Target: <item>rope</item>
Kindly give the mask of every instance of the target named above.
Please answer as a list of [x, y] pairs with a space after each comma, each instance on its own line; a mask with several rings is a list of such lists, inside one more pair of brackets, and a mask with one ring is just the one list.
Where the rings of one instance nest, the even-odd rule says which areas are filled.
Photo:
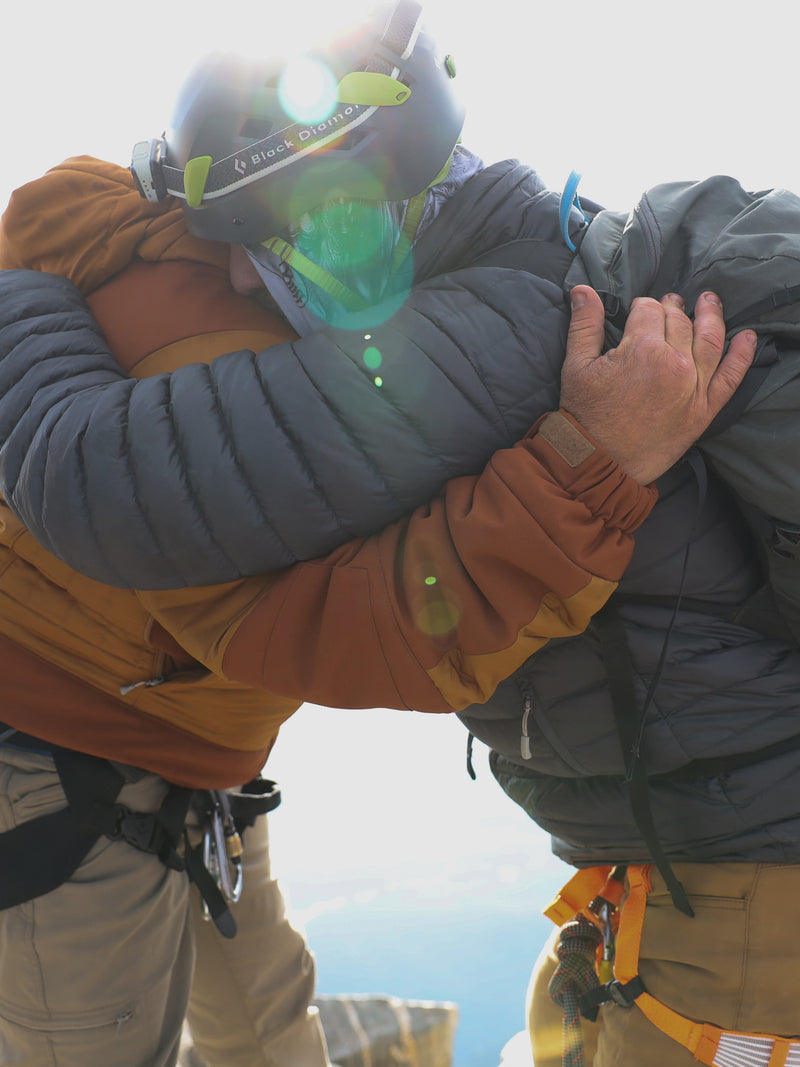
[[583, 994], [599, 985], [595, 967], [597, 949], [602, 939], [601, 930], [580, 914], [575, 920], [563, 925], [556, 949], [558, 964], [548, 986], [549, 997], [562, 1008], [562, 1067], [585, 1067], [584, 1051], [579, 1001]]

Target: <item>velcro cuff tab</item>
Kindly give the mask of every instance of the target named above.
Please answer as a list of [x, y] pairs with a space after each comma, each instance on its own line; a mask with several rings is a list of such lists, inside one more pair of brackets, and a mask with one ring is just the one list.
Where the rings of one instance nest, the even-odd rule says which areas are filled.
[[560, 411], [548, 413], [538, 426], [538, 434], [543, 437], [570, 467], [575, 468], [591, 456], [595, 451], [595, 445]]

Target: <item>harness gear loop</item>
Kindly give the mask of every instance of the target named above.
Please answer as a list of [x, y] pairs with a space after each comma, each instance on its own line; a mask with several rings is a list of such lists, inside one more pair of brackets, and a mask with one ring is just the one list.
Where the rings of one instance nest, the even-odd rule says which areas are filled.
[[196, 884], [203, 900], [204, 919], [212, 921], [223, 936], [229, 939], [236, 935], [237, 927], [229, 906], [239, 901], [243, 889], [242, 846], [241, 839], [247, 828], [253, 825], [258, 817], [277, 808], [281, 802], [281, 794], [276, 782], [258, 776], [235, 791], [197, 790], [192, 800], [204, 826], [203, 839], [194, 849], [186, 841], [185, 862], [190, 879]]

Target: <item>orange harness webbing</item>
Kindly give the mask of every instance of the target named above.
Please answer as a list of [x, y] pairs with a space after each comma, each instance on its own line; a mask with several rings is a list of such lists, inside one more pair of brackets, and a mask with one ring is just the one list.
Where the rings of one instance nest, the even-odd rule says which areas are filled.
[[[658, 1029], [688, 1049], [699, 1062], [714, 1067], [800, 1067], [800, 1041], [774, 1035], [746, 1033], [721, 1029], [708, 1023], [699, 1023], [680, 1015], [643, 990], [631, 1000]], [[639, 956], [647, 897], [651, 887], [649, 875], [651, 865], [627, 867], [628, 892], [619, 909], [614, 962], [614, 982], [620, 987], [638, 978]], [[544, 913], [559, 926], [579, 912], [596, 922], [596, 914], [589, 906], [598, 896], [616, 904], [609, 896], [616, 896], [610, 878], [611, 868], [597, 867], [579, 871], [561, 891]]]

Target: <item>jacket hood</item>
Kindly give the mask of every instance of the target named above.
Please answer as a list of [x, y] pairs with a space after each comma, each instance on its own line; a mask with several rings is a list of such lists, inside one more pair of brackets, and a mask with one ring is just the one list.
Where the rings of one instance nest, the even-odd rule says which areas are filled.
[[128, 168], [84, 156], [69, 159], [14, 192], [0, 223], [0, 262], [5, 269], [30, 269], [70, 277], [84, 295], [88, 295], [137, 257], [145, 260], [188, 259], [227, 268], [228, 246], [192, 237], [187, 231], [179, 203], [170, 199], [158, 204], [149, 204], [138, 195]]

